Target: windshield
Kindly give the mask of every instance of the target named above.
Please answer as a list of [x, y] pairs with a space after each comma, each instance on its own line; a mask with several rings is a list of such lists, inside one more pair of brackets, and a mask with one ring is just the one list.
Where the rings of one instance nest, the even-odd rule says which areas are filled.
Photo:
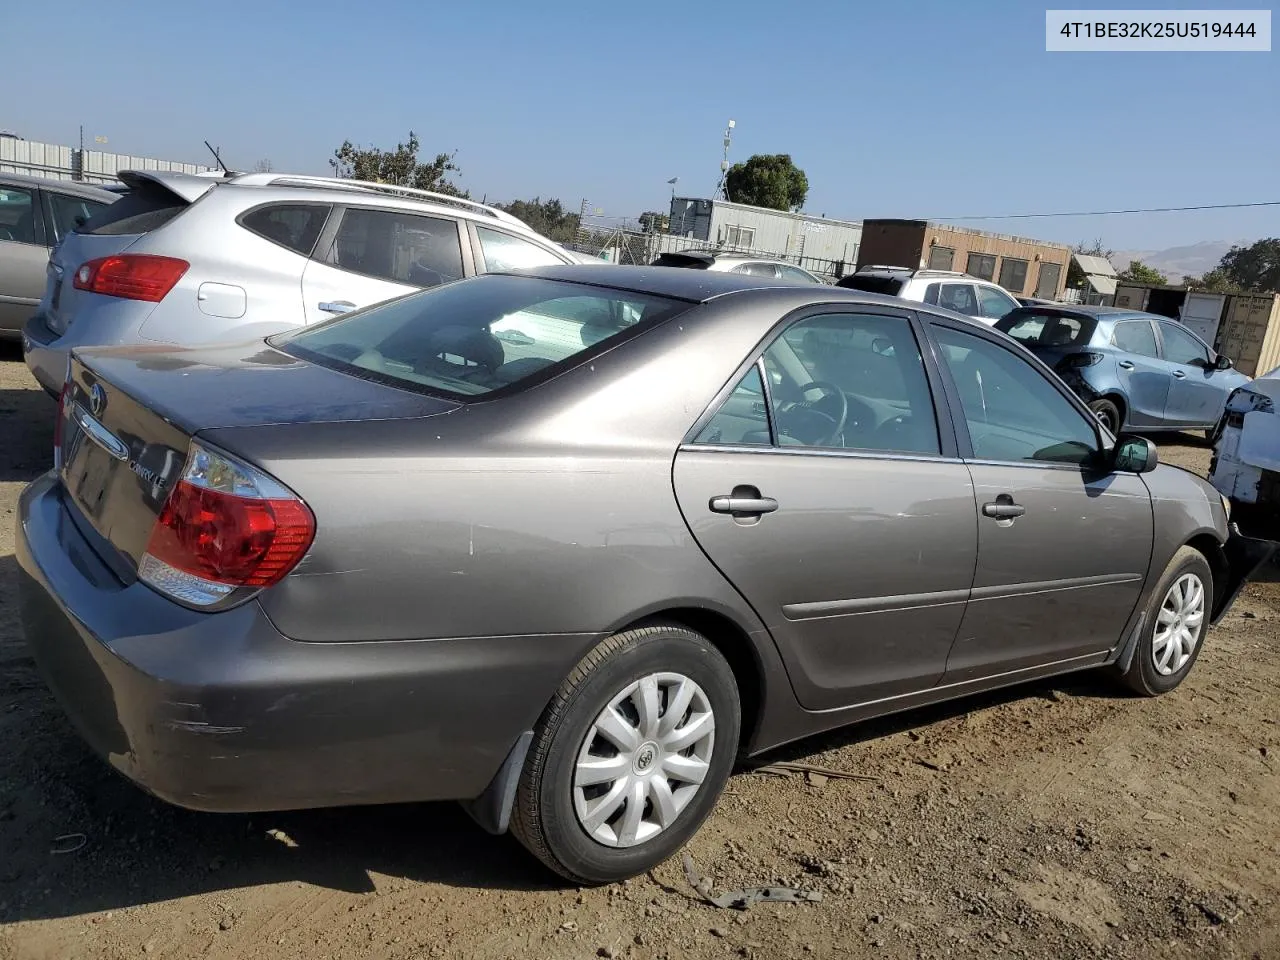
[[1091, 340], [1097, 320], [1081, 316], [1066, 316], [1054, 313], [1037, 311], [1015, 311], [998, 322], [995, 327], [1029, 348], [1042, 347], [1058, 348], [1085, 345]]
[[464, 398], [478, 396], [541, 378], [613, 344], [635, 329], [653, 326], [689, 307], [687, 303], [612, 289], [536, 278], [492, 275], [444, 285], [403, 297], [318, 325], [269, 339], [273, 345], [309, 361], [411, 389], [424, 389]]

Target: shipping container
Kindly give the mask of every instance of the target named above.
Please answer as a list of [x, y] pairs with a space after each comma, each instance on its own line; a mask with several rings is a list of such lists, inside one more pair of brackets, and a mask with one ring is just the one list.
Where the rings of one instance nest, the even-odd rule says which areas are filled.
[[1280, 366], [1280, 294], [1234, 294], [1228, 296], [1224, 318], [1215, 348], [1232, 359], [1237, 369], [1250, 376], [1262, 375]]

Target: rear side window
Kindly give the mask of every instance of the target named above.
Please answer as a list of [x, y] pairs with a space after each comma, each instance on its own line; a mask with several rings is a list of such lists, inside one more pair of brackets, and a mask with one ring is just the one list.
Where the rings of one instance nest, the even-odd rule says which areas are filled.
[[394, 282], [424, 288], [436, 286], [463, 277], [463, 272], [458, 225], [454, 220], [383, 210], [350, 209], [344, 214], [333, 243], [332, 257], [338, 268]]
[[46, 191], [57, 237], [61, 238], [89, 220], [94, 215], [108, 206], [105, 202], [90, 200], [58, 192]]
[[491, 271], [501, 271], [557, 264], [564, 262], [551, 253], [538, 245], [503, 232], [493, 230], [483, 227], [477, 227], [477, 232], [486, 268]]
[[243, 215], [240, 222], [244, 227], [268, 240], [309, 257], [332, 208], [326, 204], [277, 204], [260, 208]]
[[125, 235], [144, 234], [155, 230], [169, 222], [190, 205], [187, 201], [156, 183], [146, 182], [124, 194], [120, 199], [104, 208], [89, 218], [75, 232], [93, 235]]
[[319, 364], [400, 387], [464, 398], [487, 394], [556, 372], [584, 353], [611, 344], [633, 330], [657, 324], [689, 307], [682, 302], [611, 289], [513, 275], [484, 275], [470, 280], [398, 298], [335, 320], [273, 338], [271, 342], [287, 352]]
[[1076, 316], [1065, 316], [1043, 312], [1024, 312], [1003, 319], [996, 327], [1024, 345], [1030, 347], [1068, 347], [1086, 345], [1092, 337], [1096, 324], [1093, 319]]
[[1150, 321], [1142, 320], [1118, 322], [1114, 329], [1112, 340], [1113, 345], [1126, 352], [1153, 358], [1159, 357], [1154, 329]]

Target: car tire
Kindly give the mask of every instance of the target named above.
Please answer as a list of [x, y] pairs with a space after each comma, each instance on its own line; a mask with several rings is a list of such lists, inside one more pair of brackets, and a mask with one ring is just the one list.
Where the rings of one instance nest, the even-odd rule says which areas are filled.
[[1113, 434], [1118, 434], [1122, 426], [1121, 416], [1118, 406], [1111, 400], [1103, 398], [1089, 402], [1088, 406], [1098, 420]]
[[[689, 840], [712, 810], [735, 763], [742, 709], [734, 675], [727, 661], [703, 635], [676, 625], [650, 625], [619, 633], [601, 642], [576, 665], [540, 718], [518, 787], [510, 828], [521, 843], [550, 869], [579, 886], [611, 883], [642, 874], [669, 858]], [[678, 700], [687, 705], [679, 717], [667, 716]], [[628, 726], [622, 731], [605, 712], [610, 710]], [[696, 742], [681, 748], [682, 739], [697, 735]], [[688, 783], [680, 777], [698, 777], [701, 783]], [[714, 730], [706, 731], [708, 712]], [[630, 745], [624, 752], [617, 739]], [[667, 777], [669, 768], [681, 776]], [[600, 783], [580, 783], [603, 777]]]
[[[1213, 607], [1213, 574], [1204, 555], [1192, 547], [1184, 546], [1174, 555], [1152, 594], [1142, 626], [1142, 633], [1131, 661], [1121, 678], [1130, 689], [1144, 696], [1156, 696], [1175, 689], [1189, 674], [1203, 646]], [[1189, 583], [1198, 585], [1199, 613], [1197, 619], [1186, 613], [1186, 587]], [[1190, 639], [1180, 635], [1175, 628], [1187, 627]]]

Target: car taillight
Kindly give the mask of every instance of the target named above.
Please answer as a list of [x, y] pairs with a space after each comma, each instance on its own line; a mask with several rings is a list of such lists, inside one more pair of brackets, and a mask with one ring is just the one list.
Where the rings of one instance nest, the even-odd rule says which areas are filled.
[[1060, 370], [1078, 369], [1094, 365], [1103, 360], [1103, 355], [1099, 353], [1085, 351], [1087, 352], [1073, 353], [1063, 358], [1056, 366]]
[[123, 254], [94, 259], [81, 264], [73, 277], [73, 286], [77, 289], [110, 296], [158, 303], [164, 298], [189, 268], [189, 263], [180, 259], [144, 254]]
[[301, 561], [314, 539], [315, 523], [312, 513], [302, 500], [266, 473], [193, 441], [184, 472], [162, 508], [139, 566], [139, 578], [161, 592], [190, 605], [208, 607], [226, 599], [232, 592], [243, 588], [260, 589], [279, 582]]

